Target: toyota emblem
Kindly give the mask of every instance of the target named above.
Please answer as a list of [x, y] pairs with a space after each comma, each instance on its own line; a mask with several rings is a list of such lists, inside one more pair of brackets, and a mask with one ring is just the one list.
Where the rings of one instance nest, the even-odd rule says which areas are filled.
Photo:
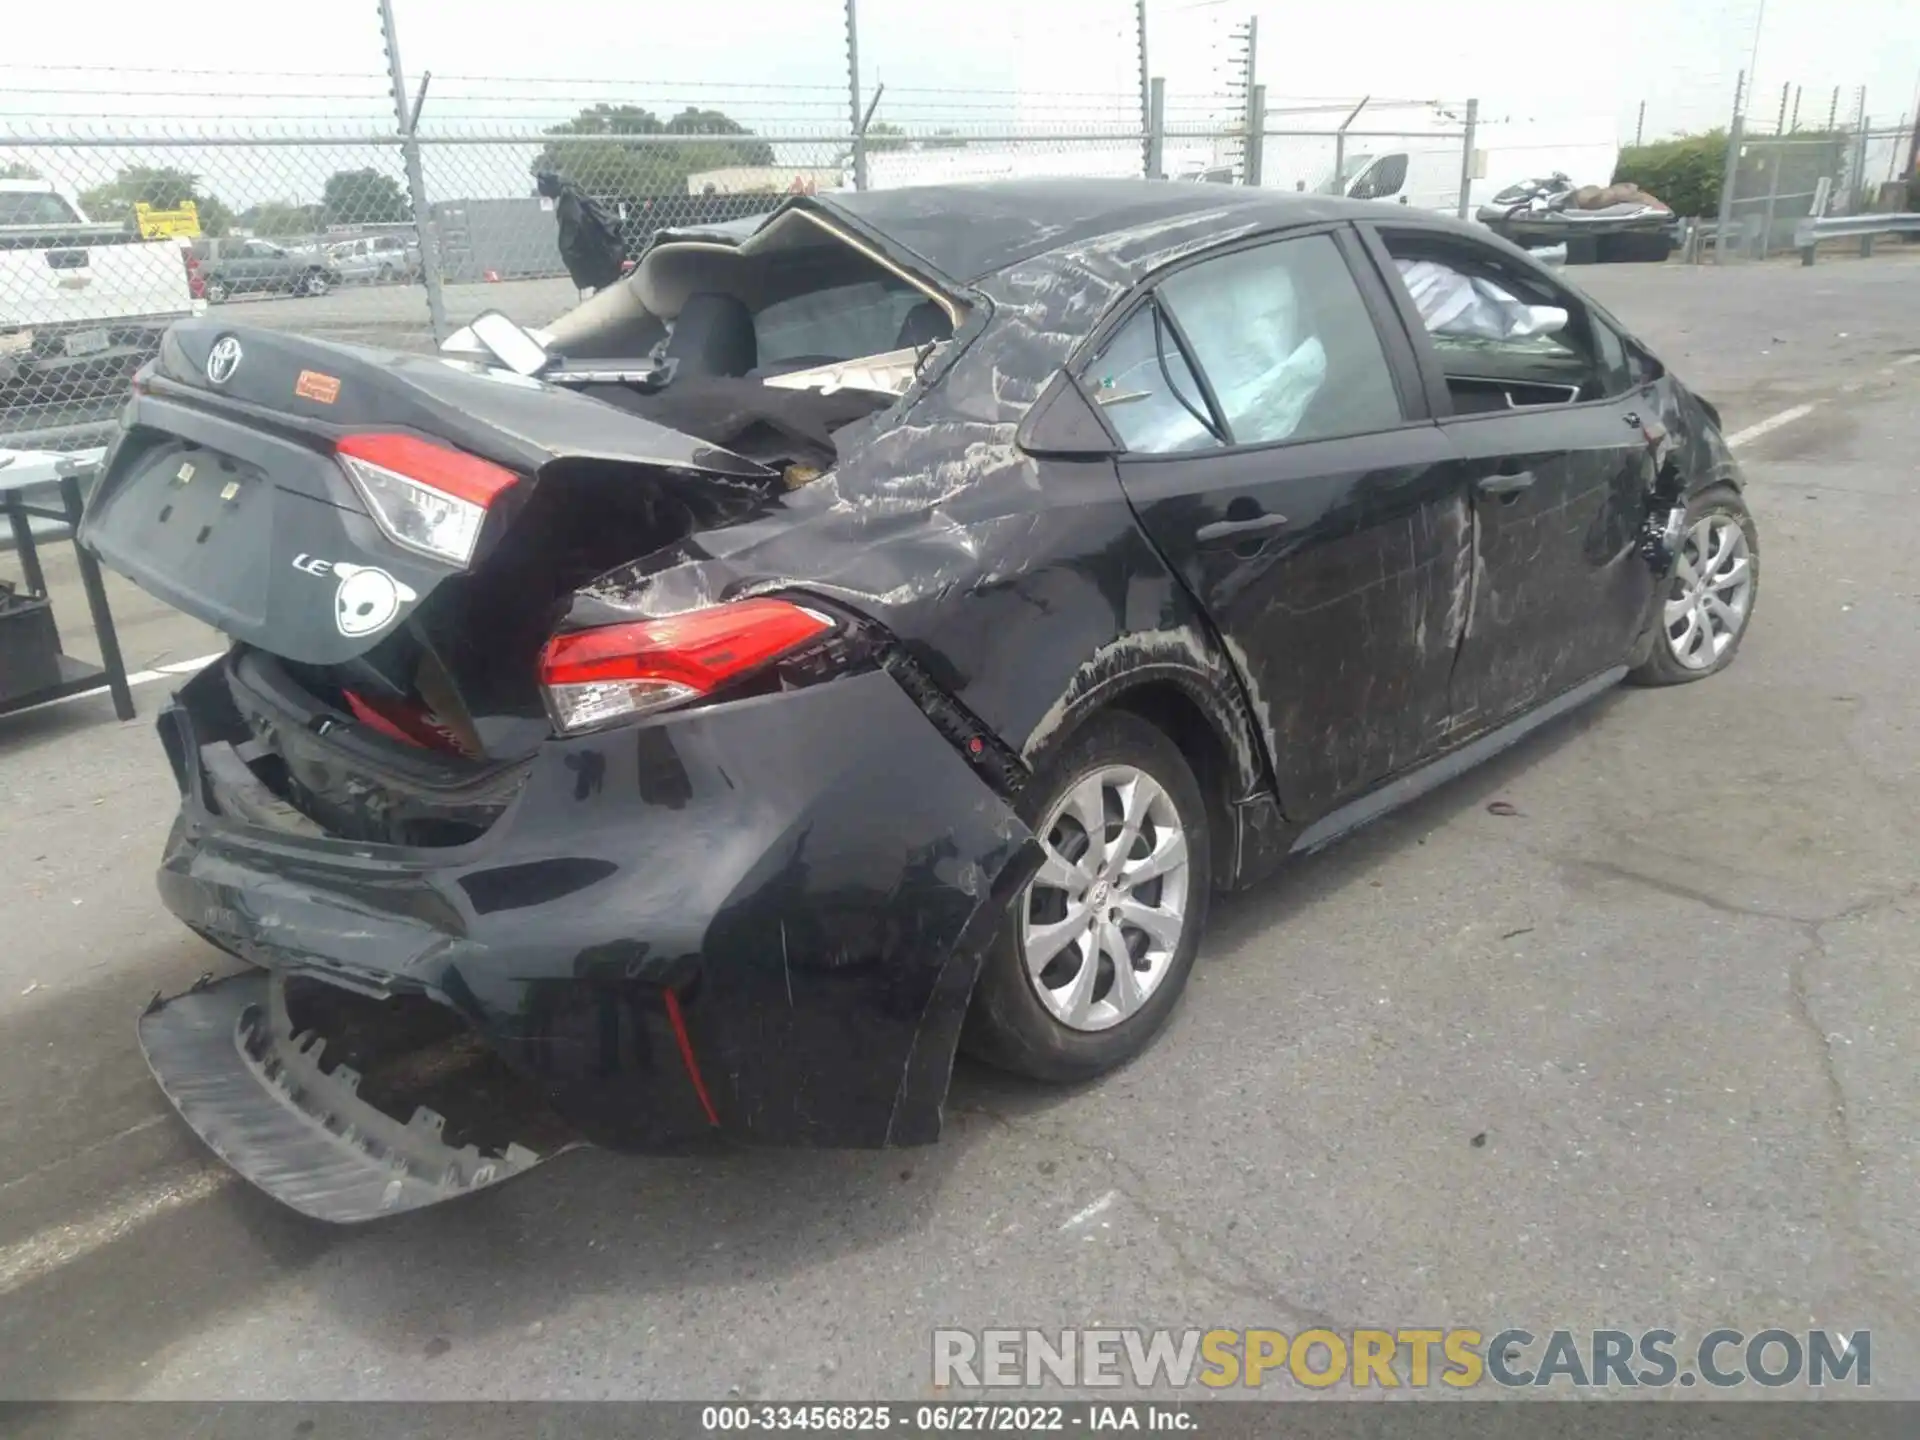
[[219, 339], [210, 350], [205, 369], [208, 380], [215, 385], [223, 385], [228, 382], [237, 369], [243, 357], [242, 347], [237, 338], [230, 335]]

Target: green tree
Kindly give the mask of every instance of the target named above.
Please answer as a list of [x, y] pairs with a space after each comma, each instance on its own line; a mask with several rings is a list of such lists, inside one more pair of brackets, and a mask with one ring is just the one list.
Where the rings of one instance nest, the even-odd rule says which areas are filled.
[[[773, 165], [772, 146], [721, 112], [690, 107], [665, 121], [643, 107], [600, 103], [581, 111], [574, 119], [548, 129], [549, 140], [531, 166], [535, 173], [549, 166], [593, 195], [618, 197], [686, 193], [688, 176], [711, 169]], [[666, 135], [712, 137], [663, 143], [646, 138]], [[635, 137], [629, 140], [569, 140], [575, 136]]]
[[233, 223], [232, 211], [218, 198], [202, 190], [199, 176], [174, 167], [137, 165], [122, 168], [111, 182], [89, 189], [80, 196], [81, 207], [92, 221], [109, 223], [117, 221], [131, 228], [134, 223], [134, 205], [141, 202], [157, 209], [177, 209], [190, 200], [196, 205], [202, 231], [209, 235], [224, 235]]
[[13, 180], [39, 180], [43, 178], [39, 171], [24, 162], [13, 161], [0, 167], [0, 179]]
[[321, 206], [287, 200], [263, 202], [249, 207], [237, 217], [237, 225], [260, 236], [276, 238], [303, 237], [315, 234], [323, 228], [324, 214]]
[[376, 224], [405, 222], [411, 218], [411, 208], [399, 182], [371, 168], [335, 171], [325, 182], [321, 206], [326, 224]]
[[904, 128], [886, 121], [875, 121], [866, 128], [866, 148], [869, 154], [905, 150], [910, 147]]
[[1615, 183], [1630, 182], [1665, 202], [1677, 216], [1698, 218], [1717, 216], [1726, 157], [1727, 133], [1717, 129], [1703, 134], [1682, 136], [1641, 145], [1622, 147], [1613, 177]]

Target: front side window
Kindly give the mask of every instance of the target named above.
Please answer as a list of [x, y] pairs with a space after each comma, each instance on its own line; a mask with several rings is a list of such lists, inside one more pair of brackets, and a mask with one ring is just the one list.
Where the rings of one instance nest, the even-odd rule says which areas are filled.
[[1398, 194], [1405, 185], [1409, 161], [1406, 153], [1395, 153], [1382, 156], [1369, 172], [1352, 187], [1350, 199], [1374, 199], [1389, 198]]
[[1458, 412], [1599, 399], [1624, 393], [1632, 381], [1617, 339], [1607, 348], [1586, 309], [1572, 295], [1494, 251], [1452, 237], [1441, 242], [1392, 235], [1382, 237], [1444, 370]]
[[1221, 443], [1201, 388], [1183, 356], [1172, 329], [1155, 303], [1148, 301], [1125, 322], [1082, 376], [1083, 384], [1131, 453], [1170, 454], [1213, 448]]
[[1322, 439], [1396, 427], [1404, 418], [1385, 352], [1360, 292], [1333, 237], [1319, 234], [1259, 246], [1198, 264], [1169, 278], [1160, 288], [1216, 398], [1234, 444]]

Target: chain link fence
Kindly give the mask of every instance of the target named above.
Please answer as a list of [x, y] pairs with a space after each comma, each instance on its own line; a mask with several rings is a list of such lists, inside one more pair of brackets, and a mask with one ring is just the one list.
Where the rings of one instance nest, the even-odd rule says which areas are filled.
[[1136, 92], [1025, 93], [875, 87], [855, 127], [844, 87], [605, 84], [438, 76], [397, 115], [379, 77], [277, 77], [222, 98], [258, 98], [272, 113], [194, 114], [174, 91], [120, 97], [128, 110], [78, 114], [105, 92], [72, 86], [40, 112], [0, 118], [0, 450], [71, 450], [101, 443], [135, 369], [155, 353], [166, 325], [195, 312], [347, 342], [423, 350], [488, 308], [538, 326], [582, 298], [559, 244], [555, 190], [583, 197], [612, 221], [626, 257], [637, 257], [657, 232], [761, 215], [796, 193], [1019, 177], [1158, 175], [1325, 192], [1368, 172], [1411, 203], [1453, 209], [1466, 136], [1431, 105], [1330, 101], [1252, 108], [1245, 92], [1160, 105], [1145, 122]]
[[1904, 170], [1913, 129], [1908, 124], [1879, 128], [1864, 118], [1854, 125], [1816, 130], [1772, 130], [1744, 120], [1737, 124], [1727, 163], [1730, 194], [1724, 204], [1727, 238], [1723, 250], [1726, 259], [1761, 259], [1796, 248], [1795, 229], [1803, 219], [1911, 209]]

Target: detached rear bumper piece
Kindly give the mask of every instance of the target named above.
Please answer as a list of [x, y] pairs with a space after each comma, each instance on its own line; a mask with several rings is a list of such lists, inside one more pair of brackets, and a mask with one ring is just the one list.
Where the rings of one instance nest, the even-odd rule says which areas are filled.
[[415, 1209], [498, 1183], [547, 1159], [516, 1143], [491, 1156], [472, 1144], [457, 1148], [442, 1140], [443, 1117], [422, 1105], [403, 1123], [358, 1097], [360, 1074], [343, 1063], [324, 1070], [325, 1042], [315, 1033], [294, 1034], [281, 977], [257, 972], [238, 975], [152, 1007], [139, 1019], [139, 1038], [149, 1066], [164, 1093], [191, 1127], [239, 1174], [280, 1201], [314, 1218], [352, 1224]]
[[[316, 992], [391, 1010], [413, 1005], [454, 1019], [581, 1140], [619, 1150], [673, 1151], [717, 1133], [759, 1144], [855, 1147], [921, 1144], [937, 1139], [954, 1050], [981, 959], [1013, 894], [1038, 865], [1039, 846], [1020, 819], [887, 673], [876, 671], [544, 744], [511, 801], [478, 839], [455, 845], [406, 847], [341, 840], [271, 823], [265, 807], [242, 804], [202, 758], [221, 731], [222, 673], [212, 668], [187, 685], [160, 724], [186, 793], [158, 875], [163, 902], [200, 936], [289, 980], [295, 1026]], [[329, 1022], [313, 1022], [328, 1036], [372, 1034], [378, 1020]], [[459, 1096], [444, 1090], [434, 1109], [457, 1116]]]

